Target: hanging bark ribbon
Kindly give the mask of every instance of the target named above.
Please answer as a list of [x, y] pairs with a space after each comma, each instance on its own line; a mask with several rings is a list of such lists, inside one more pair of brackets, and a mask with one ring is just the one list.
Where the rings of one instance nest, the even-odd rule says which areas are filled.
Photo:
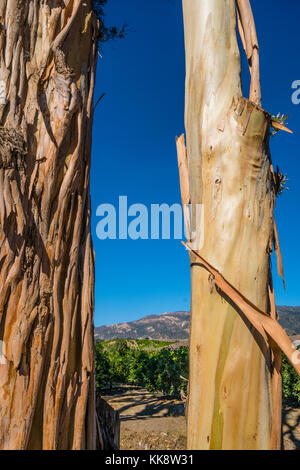
[[191, 238], [191, 219], [189, 207], [190, 201], [189, 174], [188, 173], [187, 150], [185, 144], [185, 137], [183, 133], [180, 137], [176, 137], [176, 141], [178, 161], [178, 166], [179, 172], [181, 193], [182, 205], [184, 216], [186, 235], [188, 240], [192, 239]]
[[277, 227], [275, 220], [274, 221], [274, 241], [273, 239], [275, 251], [277, 258], [277, 262], [278, 274], [281, 278], [282, 277], [284, 288], [286, 287], [285, 278], [284, 273], [282, 256], [279, 238]]
[[300, 363], [298, 364], [293, 361], [293, 357], [295, 350], [288, 336], [277, 320], [268, 315], [264, 312], [260, 310], [247, 299], [236, 289], [214, 268], [194, 250], [191, 249], [187, 243], [182, 242], [184, 246], [200, 260], [202, 264], [214, 278], [214, 281], [216, 285], [242, 312], [248, 320], [264, 339], [267, 344], [272, 348], [273, 346], [272, 341], [286, 356], [291, 363], [300, 377]]
[[252, 9], [249, 0], [236, 0], [238, 17], [238, 25], [241, 39], [247, 56], [251, 77], [250, 95], [249, 100], [260, 106], [261, 104], [261, 96], [260, 73], [259, 48], [255, 24]]
[[[281, 442], [282, 413], [281, 400], [282, 402], [282, 379], [281, 375], [282, 359], [282, 355], [281, 351], [275, 343], [270, 338], [270, 343], [272, 354], [272, 361], [274, 367], [272, 377], [272, 393], [273, 397], [272, 404], [272, 413], [273, 417], [271, 438], [272, 444], [273, 449], [280, 448]], [[276, 312], [276, 307], [275, 296], [272, 277], [271, 268], [269, 270], [269, 281], [268, 288], [270, 307], [269, 305], [270, 316], [276, 321], [277, 317]]]

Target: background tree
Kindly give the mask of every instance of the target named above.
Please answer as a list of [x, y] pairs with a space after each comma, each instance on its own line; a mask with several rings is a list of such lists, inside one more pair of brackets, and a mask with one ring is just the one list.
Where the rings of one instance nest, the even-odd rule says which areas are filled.
[[[281, 417], [281, 347], [291, 361], [293, 350], [290, 341], [276, 320], [275, 303], [270, 267], [270, 257], [273, 241], [278, 255], [279, 272], [283, 275], [282, 265], [273, 209], [278, 179], [273, 170], [269, 148], [270, 127], [286, 130], [283, 119], [276, 119], [261, 108], [261, 99], [259, 65], [259, 50], [252, 10], [248, 0], [183, 0], [186, 58], [186, 107], [185, 122], [187, 142], [187, 152], [183, 136], [177, 140], [180, 178], [183, 205], [191, 203], [192, 211], [184, 210], [190, 251], [192, 286], [190, 352], [190, 373], [188, 405], [188, 449], [278, 449], [280, 445]], [[237, 12], [241, 38], [247, 54], [251, 76], [250, 100], [242, 97], [240, 57], [236, 33], [236, 18]], [[197, 219], [196, 205], [202, 206], [202, 219]]]
[[0, 365], [0, 449], [94, 449], [96, 444], [95, 390], [93, 338], [93, 312], [94, 258], [90, 230], [90, 160], [94, 90], [99, 26], [91, 0], [1, 0], [0, 7], [0, 227], [0, 338], [5, 344], [6, 365]]

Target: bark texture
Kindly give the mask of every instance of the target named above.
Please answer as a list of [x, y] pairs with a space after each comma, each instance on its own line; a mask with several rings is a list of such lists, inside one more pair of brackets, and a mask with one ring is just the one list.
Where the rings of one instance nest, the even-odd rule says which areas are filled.
[[106, 450], [120, 450], [120, 415], [118, 411], [114, 409], [103, 399], [99, 396], [97, 396], [96, 401], [97, 416], [99, 421], [97, 423], [99, 427], [98, 429], [100, 438], [100, 445], [101, 449]]
[[[186, 122], [187, 154], [183, 151], [184, 137], [177, 142], [181, 172], [183, 201], [192, 203], [191, 220], [185, 222], [197, 236], [192, 243], [196, 253], [191, 253], [192, 296], [191, 305], [190, 367], [188, 418], [188, 449], [275, 449], [280, 447], [280, 418], [281, 400], [280, 363], [278, 352], [274, 355], [275, 347], [271, 350], [268, 332], [248, 319], [236, 302], [215, 286], [213, 273], [199, 259], [198, 254], [226, 278], [230, 284], [261, 312], [266, 312], [275, 318], [273, 290], [270, 277], [270, 256], [275, 227], [273, 210], [275, 194], [274, 177], [269, 149], [270, 115], [258, 106], [260, 98], [257, 37], [253, 23], [249, 35], [243, 41], [246, 47], [252, 76], [250, 101], [242, 97], [240, 73], [240, 58], [236, 34], [236, 6], [234, 0], [183, 0], [186, 56]], [[239, 11], [243, 32], [247, 33], [247, 16], [251, 14], [245, 1], [239, 1]], [[200, 226], [194, 214], [196, 204], [202, 204], [203, 222]], [[189, 174], [187, 180], [183, 173]]]
[[97, 49], [97, 21], [93, 14], [91, 0], [0, 0], [0, 81], [5, 92], [1, 94], [0, 117], [0, 337], [4, 344], [6, 363], [0, 366], [0, 449], [95, 449], [96, 443], [93, 336], [93, 305], [94, 259], [90, 230], [90, 159], [94, 85]]

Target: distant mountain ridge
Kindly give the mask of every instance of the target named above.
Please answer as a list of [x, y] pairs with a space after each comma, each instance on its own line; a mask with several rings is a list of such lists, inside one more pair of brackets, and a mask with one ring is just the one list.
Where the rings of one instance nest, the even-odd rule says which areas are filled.
[[279, 322], [281, 325], [286, 331], [289, 336], [291, 336], [300, 335], [300, 307], [277, 306], [277, 312], [279, 316]]
[[173, 340], [188, 339], [189, 333], [190, 313], [184, 311], [172, 312], [174, 313], [169, 312], [159, 315], [151, 315], [141, 318], [140, 320], [95, 328], [95, 335], [96, 339], [105, 339], [130, 338], [134, 339], [145, 338], [162, 340], [169, 339]]
[[[145, 338], [161, 340], [187, 340], [189, 337], [190, 313], [185, 311], [179, 311], [177, 312], [169, 312], [159, 315], [150, 315], [135, 321], [123, 323], [107, 326], [103, 326], [95, 328], [95, 338], [101, 340], [107, 340], [121, 338], [129, 338], [136, 339]], [[280, 323], [290, 336], [300, 335], [300, 307], [277, 306], [277, 311]]]

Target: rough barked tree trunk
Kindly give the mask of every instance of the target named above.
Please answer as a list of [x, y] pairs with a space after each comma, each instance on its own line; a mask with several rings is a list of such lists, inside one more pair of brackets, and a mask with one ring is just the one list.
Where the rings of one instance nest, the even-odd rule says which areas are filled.
[[90, 230], [90, 160], [94, 86], [96, 65], [98, 20], [93, 16], [92, 0], [1, 0], [0, 7], [0, 222], [0, 338], [3, 342], [6, 363], [0, 366], [0, 449], [94, 449], [96, 445], [96, 428], [94, 387], [93, 308], [94, 258]]
[[[248, 0], [238, 0], [241, 34], [249, 62], [252, 80], [249, 100], [242, 97], [240, 56], [237, 41], [235, 0], [183, 0], [186, 55], [186, 117], [187, 154], [183, 136], [177, 141], [183, 205], [192, 203], [191, 220], [189, 211], [185, 211], [187, 229], [195, 233], [191, 255], [192, 296], [191, 305], [190, 372], [188, 407], [188, 449], [276, 449], [280, 447], [280, 416], [281, 404], [280, 353], [278, 346], [283, 346], [291, 358], [291, 348], [288, 339], [275, 320], [274, 299], [270, 275], [270, 255], [275, 228], [273, 212], [275, 185], [269, 149], [269, 130], [272, 117], [260, 107], [260, 95], [258, 46], [251, 8]], [[202, 220], [195, 218], [197, 204], [202, 206]], [[226, 283], [217, 271], [232, 285]], [[276, 346], [271, 339], [276, 337]]]

